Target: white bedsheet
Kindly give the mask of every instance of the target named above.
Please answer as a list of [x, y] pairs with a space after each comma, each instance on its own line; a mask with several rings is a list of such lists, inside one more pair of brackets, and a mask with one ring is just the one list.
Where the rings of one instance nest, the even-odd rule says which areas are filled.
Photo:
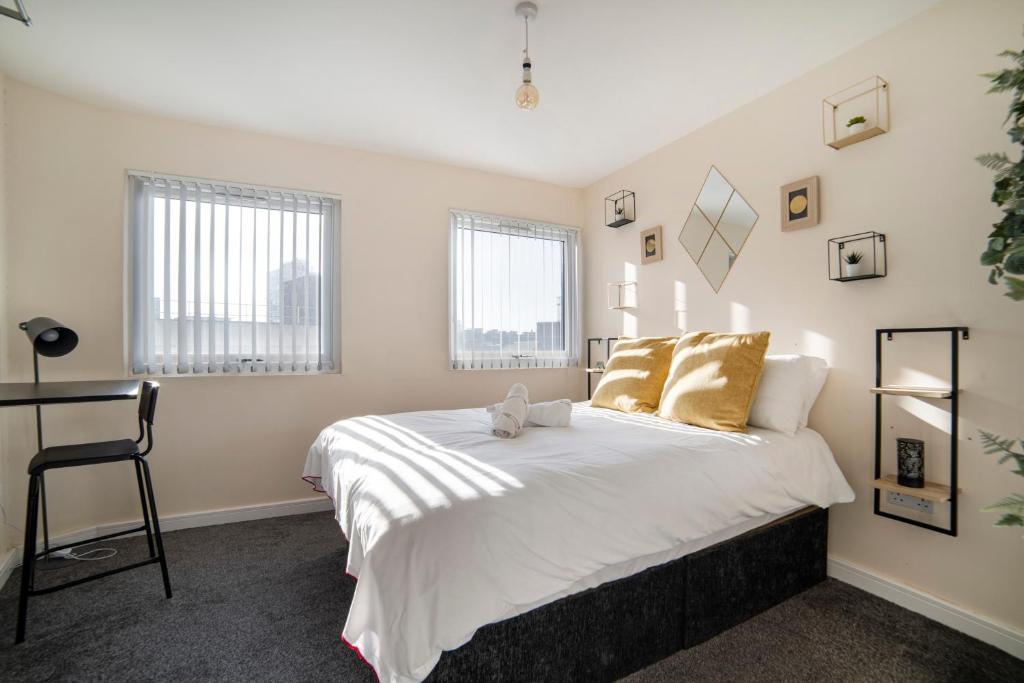
[[434, 668], [442, 652], [462, 646], [482, 625], [506, 619], [559, 598], [681, 556], [810, 504], [825, 507], [855, 499], [822, 437], [806, 428], [792, 436], [753, 427], [748, 434], [727, 433], [575, 404], [572, 426], [565, 428], [527, 428], [513, 441], [491, 435], [491, 416], [483, 409], [421, 412], [345, 419], [323, 430], [309, 451], [303, 475], [332, 497], [342, 531], [349, 540], [347, 571], [358, 578], [343, 636], [374, 667], [383, 683], [421, 681]]

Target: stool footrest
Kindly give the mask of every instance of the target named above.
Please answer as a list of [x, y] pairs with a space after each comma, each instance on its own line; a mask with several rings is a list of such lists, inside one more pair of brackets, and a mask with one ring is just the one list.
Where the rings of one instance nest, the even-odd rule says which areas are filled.
[[102, 572], [78, 579], [40, 589], [33, 589], [28, 592], [28, 596], [36, 596], [46, 594], [103, 578], [126, 571], [139, 568], [150, 564], [154, 564], [160, 561], [161, 557], [153, 557], [142, 561]]
[[36, 553], [36, 558], [41, 558], [54, 552], [80, 546], [93, 544], [97, 542], [134, 533], [143, 532], [147, 530], [146, 525], [140, 526], [118, 532], [107, 534], [87, 540], [50, 547], [48, 551], [44, 550]]

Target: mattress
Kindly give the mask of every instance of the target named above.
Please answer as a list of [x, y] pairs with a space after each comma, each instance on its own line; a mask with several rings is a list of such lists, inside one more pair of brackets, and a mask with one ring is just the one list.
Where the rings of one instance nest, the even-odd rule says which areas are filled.
[[804, 428], [794, 436], [753, 428], [746, 434], [719, 432], [666, 421], [651, 415], [631, 415], [575, 403], [570, 428], [526, 428], [517, 439], [499, 439], [490, 434], [490, 416], [482, 409], [419, 412], [345, 419], [323, 430], [309, 450], [303, 476], [334, 501], [337, 521], [349, 542], [347, 571], [358, 579], [342, 637], [372, 666], [383, 683], [408, 683], [425, 679], [444, 651], [462, 646], [482, 625], [506, 619], [560, 598], [682, 556], [762, 525], [807, 505], [828, 506], [855, 498], [820, 434]]

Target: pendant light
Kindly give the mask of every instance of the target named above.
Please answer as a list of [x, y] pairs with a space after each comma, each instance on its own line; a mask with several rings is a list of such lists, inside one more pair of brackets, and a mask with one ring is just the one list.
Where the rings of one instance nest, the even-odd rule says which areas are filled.
[[536, 18], [538, 10], [537, 5], [532, 2], [520, 2], [515, 9], [515, 15], [524, 18], [525, 34], [525, 46], [523, 51], [522, 74], [522, 83], [516, 91], [515, 96], [515, 102], [518, 107], [524, 110], [534, 110], [538, 104], [540, 97], [537, 88], [532, 84], [531, 61], [528, 53], [529, 41], [529, 21]]

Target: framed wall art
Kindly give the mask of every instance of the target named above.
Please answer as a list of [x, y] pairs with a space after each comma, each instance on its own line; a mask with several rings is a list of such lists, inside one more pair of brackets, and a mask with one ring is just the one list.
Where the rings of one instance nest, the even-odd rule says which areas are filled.
[[818, 175], [807, 178], [782, 186], [781, 191], [781, 231], [790, 231], [813, 227], [819, 223]]
[[663, 259], [662, 232], [662, 226], [658, 225], [641, 232], [641, 263], [644, 264], [652, 263]]

